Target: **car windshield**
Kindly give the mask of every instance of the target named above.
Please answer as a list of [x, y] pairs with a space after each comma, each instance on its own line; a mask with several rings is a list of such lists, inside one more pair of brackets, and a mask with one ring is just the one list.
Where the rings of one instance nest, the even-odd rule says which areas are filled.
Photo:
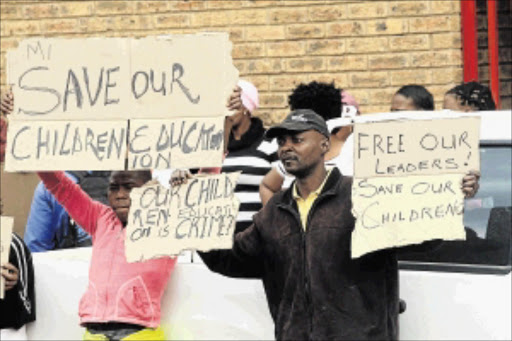
[[466, 241], [444, 241], [441, 246], [433, 251], [424, 253], [409, 253], [400, 255], [400, 260], [442, 263], [454, 263], [488, 265], [511, 265], [511, 228], [512, 184], [511, 173], [512, 155], [511, 145], [484, 145], [480, 147], [481, 165], [481, 172], [480, 187], [475, 197], [465, 201], [464, 222], [466, 237]]

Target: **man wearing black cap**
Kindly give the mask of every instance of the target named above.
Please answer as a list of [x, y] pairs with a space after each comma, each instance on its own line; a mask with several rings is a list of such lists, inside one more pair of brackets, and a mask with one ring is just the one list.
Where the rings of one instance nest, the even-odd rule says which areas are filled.
[[351, 213], [351, 192], [352, 178], [342, 176], [338, 169], [327, 170], [324, 165], [324, 155], [329, 149], [329, 134], [325, 121], [311, 110], [297, 110], [290, 113], [283, 122], [267, 131], [267, 137], [278, 139], [279, 149], [278, 154], [287, 171], [296, 177], [295, 183], [287, 190], [274, 195], [264, 208], [253, 217], [253, 224], [245, 231], [237, 234], [231, 250], [217, 250], [201, 254], [204, 261], [211, 270], [228, 276], [239, 277], [262, 278], [271, 315], [274, 321], [276, 339], [306, 340], [311, 339], [330, 339], [361, 340], [367, 339], [390, 340], [397, 339], [398, 305], [398, 271], [394, 250], [378, 251], [357, 259], [351, 259], [350, 252], [351, 233], [354, 227], [354, 218]]

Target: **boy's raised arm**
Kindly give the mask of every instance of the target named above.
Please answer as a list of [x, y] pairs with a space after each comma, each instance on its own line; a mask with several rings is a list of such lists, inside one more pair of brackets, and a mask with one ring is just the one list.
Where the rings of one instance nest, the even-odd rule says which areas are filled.
[[73, 219], [89, 234], [94, 235], [96, 228], [98, 218], [102, 209], [104, 209], [104, 205], [91, 199], [80, 187], [71, 180], [61, 171], [57, 172], [39, 172], [37, 173], [47, 189], [52, 193], [57, 200], [65, 209], [71, 217]]

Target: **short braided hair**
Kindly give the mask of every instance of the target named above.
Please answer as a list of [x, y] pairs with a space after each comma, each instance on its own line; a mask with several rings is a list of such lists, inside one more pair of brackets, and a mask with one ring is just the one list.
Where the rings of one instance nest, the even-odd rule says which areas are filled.
[[496, 106], [492, 97], [492, 93], [488, 87], [477, 82], [466, 82], [468, 83], [463, 83], [449, 90], [446, 94], [453, 94], [459, 100], [461, 105], [469, 105], [479, 109], [479, 111], [491, 110], [495, 110]]

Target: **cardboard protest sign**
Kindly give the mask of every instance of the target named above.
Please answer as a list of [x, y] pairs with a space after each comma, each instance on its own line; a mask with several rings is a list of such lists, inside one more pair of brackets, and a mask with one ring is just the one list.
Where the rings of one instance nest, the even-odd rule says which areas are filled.
[[[13, 218], [11, 217], [0, 216], [0, 264], [3, 264], [9, 262], [9, 255], [10, 247], [12, 236], [13, 222]], [[4, 276], [0, 276], [0, 299], [3, 299], [5, 295], [5, 281], [3, 277]]]
[[[146, 169], [220, 166], [223, 152], [222, 120], [227, 115], [226, 100], [236, 84], [238, 73], [232, 62], [231, 53], [232, 46], [227, 33], [202, 33], [187, 35], [174, 35], [140, 38], [92, 38], [74, 39], [52, 38], [33, 38], [22, 41], [17, 48], [7, 53], [7, 76], [16, 100], [8, 135], [6, 171], [63, 170], [124, 170], [124, 149], [118, 145], [122, 134], [125, 139], [145, 148], [131, 147], [128, 169]], [[176, 136], [170, 136], [164, 141], [166, 134], [173, 134], [171, 127], [154, 122], [146, 125], [147, 118], [174, 125], [187, 130], [180, 132], [174, 129]], [[127, 128], [132, 119], [135, 130]], [[172, 138], [178, 138], [177, 146]]]
[[462, 178], [460, 174], [444, 174], [437, 176], [433, 175], [427, 176], [393, 177], [389, 178], [379, 177], [375, 178], [355, 179], [353, 190], [353, 209], [357, 214], [356, 227], [352, 235], [352, 257], [358, 257], [370, 251], [397, 246], [416, 244], [433, 239], [455, 240], [466, 238], [462, 222], [462, 216], [464, 204], [464, 196], [460, 188]]
[[128, 169], [168, 169], [172, 167], [195, 168], [199, 163], [203, 167], [221, 167], [224, 144], [224, 116], [211, 118], [197, 118], [166, 120], [132, 120], [129, 125], [131, 130]]
[[12, 84], [15, 101], [12, 120], [103, 120], [137, 118], [211, 117], [227, 114], [225, 102], [236, 83], [238, 72], [233, 65], [231, 55], [231, 45], [228, 33], [203, 33], [199, 34], [139, 38], [92, 38], [74, 39], [52, 38], [34, 38], [21, 41], [18, 48], [7, 52], [7, 71], [8, 83]]
[[14, 120], [10, 122], [8, 130], [8, 140], [6, 154], [6, 171], [66, 170], [123, 170], [125, 163], [127, 131], [127, 121], [120, 120], [116, 121], [19, 121]]
[[352, 237], [352, 257], [356, 258], [370, 252], [382, 249], [420, 243], [431, 239], [457, 240], [465, 238], [463, 219], [464, 196], [461, 189], [462, 178], [470, 170], [479, 170], [479, 132], [480, 122], [478, 117], [464, 117], [427, 120], [390, 120], [368, 123], [356, 123], [354, 127], [354, 179], [352, 191], [353, 212], [356, 218], [356, 225]]
[[224, 249], [232, 247], [234, 230], [238, 213], [239, 202], [234, 194], [234, 190], [239, 173], [224, 174], [209, 176], [198, 176], [188, 180], [187, 184], [167, 189], [159, 184], [146, 186], [133, 189], [131, 193], [131, 206], [126, 231], [125, 245], [127, 261], [133, 262], [166, 256], [178, 255], [182, 250], [191, 249], [206, 251], [213, 249]]
[[424, 175], [452, 173], [465, 173], [472, 169], [477, 169], [479, 165], [478, 145], [479, 141], [479, 117], [474, 117], [448, 119], [385, 121], [368, 124], [356, 124], [354, 132], [357, 140], [354, 157], [356, 161], [354, 165], [354, 174], [362, 178], [366, 177]]

